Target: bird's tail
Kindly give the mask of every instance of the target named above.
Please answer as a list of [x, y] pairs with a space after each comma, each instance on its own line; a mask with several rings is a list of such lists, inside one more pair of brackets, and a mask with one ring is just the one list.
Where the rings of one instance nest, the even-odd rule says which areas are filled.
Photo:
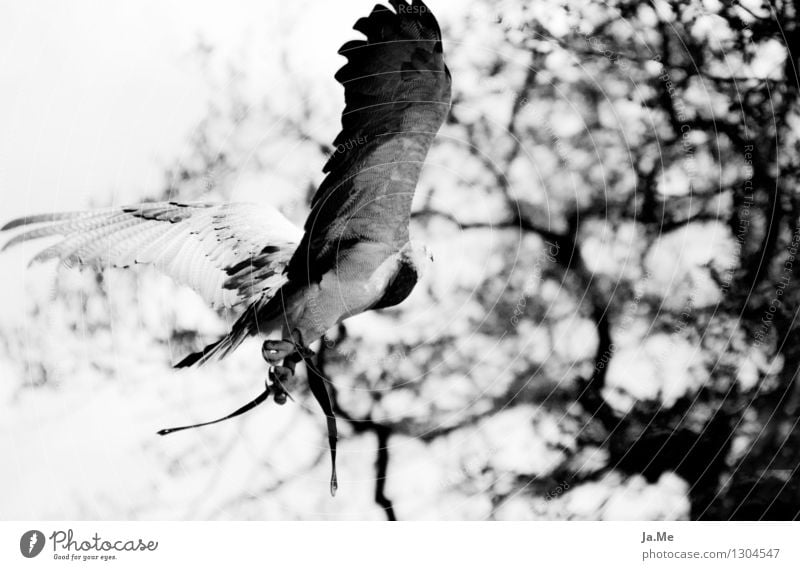
[[277, 318], [281, 315], [283, 310], [282, 291], [278, 291], [276, 295], [268, 299], [260, 299], [251, 304], [248, 308], [237, 320], [233, 325], [230, 332], [215, 342], [208, 345], [200, 351], [191, 354], [173, 366], [177, 368], [190, 367], [196, 365], [202, 365], [209, 361], [223, 358], [240, 346], [248, 336], [254, 335], [260, 332], [267, 333], [274, 329]]
[[176, 368], [181, 368], [204, 364], [210, 360], [222, 358], [231, 352], [241, 344], [249, 334], [238, 334], [234, 335], [234, 331], [232, 331], [217, 341], [208, 345], [201, 350], [190, 354], [173, 366]]

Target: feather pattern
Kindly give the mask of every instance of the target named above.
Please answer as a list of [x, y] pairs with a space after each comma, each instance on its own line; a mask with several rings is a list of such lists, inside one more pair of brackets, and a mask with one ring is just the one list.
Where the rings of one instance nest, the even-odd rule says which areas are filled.
[[354, 40], [343, 45], [339, 53], [347, 57], [348, 63], [337, 72], [336, 77], [345, 87], [345, 109], [342, 116], [342, 130], [334, 141], [335, 151], [322, 170], [328, 174], [315, 194], [302, 241], [288, 268], [289, 280], [309, 283], [318, 281], [350, 247], [363, 240], [386, 244], [387, 255], [398, 251], [407, 243], [411, 203], [422, 165], [435, 136], [449, 111], [450, 101], [450, 74], [444, 62], [440, 29], [433, 14], [421, 1], [415, 0], [410, 5], [401, 0], [389, 0], [395, 11], [377, 4], [369, 16], [358, 20], [353, 28], [366, 36], [366, 40]]
[[273, 208], [254, 204], [233, 203], [229, 204], [158, 202], [97, 211], [46, 214], [12, 220], [0, 229], [4, 231], [25, 228], [23, 232], [9, 240], [3, 249], [35, 239], [58, 236], [64, 239], [37, 253], [30, 262], [35, 263], [55, 258], [66, 264], [125, 267], [137, 264], [151, 264], [178, 282], [190, 286], [214, 306], [232, 306], [251, 301], [260, 294], [272, 295], [283, 282], [282, 273], [303, 232]]

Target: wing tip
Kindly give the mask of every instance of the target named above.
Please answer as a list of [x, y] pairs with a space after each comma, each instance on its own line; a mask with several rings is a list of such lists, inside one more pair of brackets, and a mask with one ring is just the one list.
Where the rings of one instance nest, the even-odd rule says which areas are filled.
[[0, 231], [5, 231], [28, 225], [43, 223], [51, 223], [63, 221], [72, 220], [94, 214], [94, 212], [88, 210], [84, 211], [75, 211], [53, 212], [39, 214], [27, 215], [16, 218], [9, 221], [4, 225], [0, 227]]
[[0, 231], [7, 231], [23, 225], [23, 219], [17, 218], [19, 219], [14, 219], [8, 222], [1, 227], [0, 226]]
[[[12, 247], [30, 240], [35, 238], [28, 237], [31, 232], [24, 232], [8, 240], [3, 246], [0, 252], [4, 252]], [[1, 229], [5, 231], [5, 227]]]
[[377, 40], [382, 42], [386, 39], [377, 35], [383, 36], [383, 25], [393, 24], [404, 19], [414, 20], [432, 32], [433, 37], [421, 38], [416, 39], [441, 41], [441, 31], [437, 20], [432, 11], [422, 0], [412, 0], [411, 4], [404, 0], [387, 0], [394, 10], [382, 4], [376, 4], [369, 15], [359, 18], [353, 26], [353, 29], [364, 34], [370, 42]]
[[45, 221], [52, 221], [54, 214], [47, 214], [43, 215], [25, 216], [13, 219], [8, 222], [1, 227], [0, 226], [0, 231], [8, 231], [24, 226]]

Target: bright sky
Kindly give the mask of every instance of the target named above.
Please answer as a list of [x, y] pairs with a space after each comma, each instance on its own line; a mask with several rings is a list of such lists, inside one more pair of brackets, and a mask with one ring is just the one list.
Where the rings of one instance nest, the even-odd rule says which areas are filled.
[[[10, 3], [2, 0], [0, 26], [0, 120], [5, 132], [0, 141], [0, 190], [3, 196], [2, 218], [37, 211], [87, 206], [93, 197], [102, 202], [131, 200], [160, 188], [163, 166], [177, 155], [191, 130], [202, 116], [209, 90], [200, 65], [190, 53], [200, 38], [233, 57], [250, 36], [276, 37], [277, 27], [290, 16], [270, 8], [278, 3], [243, 0], [226, 3], [225, 9], [195, 2], [76, 2]], [[317, 33], [314, 44], [293, 42], [292, 49], [313, 49], [317, 42], [324, 43]], [[313, 27], [316, 22], [313, 11], [304, 25]]]

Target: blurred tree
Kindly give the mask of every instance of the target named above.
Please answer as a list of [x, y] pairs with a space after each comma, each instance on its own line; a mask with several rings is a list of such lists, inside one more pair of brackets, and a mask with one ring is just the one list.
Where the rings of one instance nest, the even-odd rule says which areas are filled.
[[[691, 512], [674, 507], [656, 515], [716, 519], [797, 518], [800, 506], [797, 470], [796, 307], [794, 257], [800, 240], [797, 205], [798, 7], [793, 3], [639, 2], [553, 2], [480, 5], [450, 30], [449, 37], [472, 39], [449, 48], [458, 90], [448, 130], [436, 156], [417, 216], [427, 237], [446, 230], [433, 222], [444, 219], [460, 231], [451, 237], [470, 250], [468, 233], [492, 236], [495, 267], [464, 283], [449, 270], [438, 279], [451, 289], [430, 292], [430, 303], [450, 318], [450, 327], [389, 348], [412, 362], [361, 377], [358, 363], [333, 356], [328, 367], [334, 382], [357, 388], [412, 392], [411, 403], [423, 398], [429, 411], [421, 416], [380, 405], [388, 396], [379, 397], [363, 421], [389, 432], [430, 440], [475, 424], [487, 431], [509, 413], [521, 422], [513, 429], [534, 431], [550, 418], [554, 432], [545, 447], [554, 455], [542, 466], [530, 458], [538, 449], [504, 441], [493, 442], [483, 464], [459, 484], [471, 486], [477, 473], [491, 482], [488, 491], [495, 516], [509, 500], [536, 502], [564, 486], [574, 488], [618, 472], [656, 483], [675, 473], [687, 484]], [[569, 492], [554, 506], [539, 512], [544, 516], [572, 516]], [[369, 330], [335, 344], [356, 355]], [[604, 451], [603, 460], [583, 460], [587, 449]], [[550, 340], [547, 350], [530, 349], [540, 338]], [[507, 448], [514, 449], [512, 463], [504, 464]], [[440, 168], [456, 174], [449, 185]], [[466, 378], [473, 390], [455, 387]], [[527, 416], [515, 411], [533, 403]], [[457, 313], [446, 310], [456, 296]], [[404, 308], [399, 327], [413, 309]], [[606, 516], [601, 505], [591, 516]], [[443, 349], [424, 350], [432, 341]]]

